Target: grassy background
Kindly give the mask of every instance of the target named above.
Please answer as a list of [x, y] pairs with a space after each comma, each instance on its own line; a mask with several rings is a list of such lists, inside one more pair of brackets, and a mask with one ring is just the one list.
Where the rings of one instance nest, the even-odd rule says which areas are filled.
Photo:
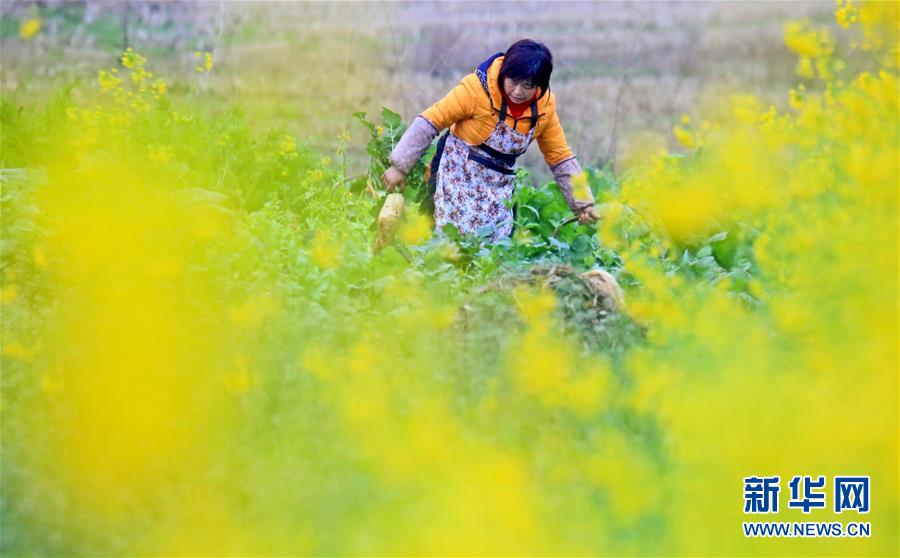
[[[799, 16], [834, 24], [829, 2], [554, 2], [352, 2], [330, 3], [278, 2], [4, 2], [2, 32], [2, 88], [5, 95], [37, 100], [72, 79], [94, 80], [96, 68], [114, 64], [125, 43], [124, 21], [127, 16], [128, 44], [150, 58], [150, 66], [171, 80], [172, 93], [204, 92], [206, 109], [217, 113], [238, 103], [257, 129], [284, 128], [324, 155], [332, 155], [339, 135], [347, 129], [353, 138], [347, 148], [352, 172], [362, 172], [366, 163], [363, 134], [350, 115], [357, 109], [375, 113], [384, 105], [410, 119], [441, 97], [481, 60], [525, 36], [545, 41], [555, 55], [553, 86], [560, 101], [560, 115], [570, 143], [584, 164], [597, 165], [617, 160], [637, 133], [677, 147], [670, 130], [687, 109], [729, 90], [754, 93], [781, 108], [786, 104], [782, 91], [795, 82], [794, 59], [783, 44], [783, 23]], [[38, 13], [44, 21], [40, 35], [28, 41], [18, 37], [19, 22]], [[210, 75], [196, 75], [193, 51], [214, 50], [215, 65]], [[540, 181], [550, 176], [536, 147], [527, 156], [524, 163]]]

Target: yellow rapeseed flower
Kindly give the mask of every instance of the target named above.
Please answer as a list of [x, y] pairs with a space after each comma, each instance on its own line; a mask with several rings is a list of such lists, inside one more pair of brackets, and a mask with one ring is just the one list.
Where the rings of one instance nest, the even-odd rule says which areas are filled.
[[17, 297], [18, 293], [17, 289], [15, 285], [5, 285], [0, 291], [0, 303], [8, 303], [14, 301]]
[[797, 89], [789, 89], [789, 104], [793, 109], [798, 111], [802, 108], [804, 100], [805, 94], [805, 86], [802, 84], [800, 84]]
[[194, 56], [196, 59], [201, 60], [201, 64], [195, 67], [196, 72], [201, 73], [206, 73], [210, 72], [213, 66], [213, 57], [212, 52], [206, 51], [203, 52], [199, 51], [195, 51]]
[[24, 20], [20, 26], [19, 34], [22, 39], [30, 39], [37, 35], [41, 28], [42, 22], [40, 17]]
[[584, 172], [572, 176], [572, 195], [576, 201], [590, 201], [592, 197], [586, 172]]
[[827, 28], [813, 28], [809, 21], [789, 21], [785, 26], [784, 36], [786, 45], [794, 52], [803, 57], [815, 58], [830, 55], [834, 48], [834, 42]]
[[120, 58], [122, 65], [127, 68], [130, 69], [142, 68], [146, 62], [146, 58], [133, 50], [130, 46], [123, 53]]
[[38, 245], [34, 247], [32, 253], [33, 261], [34, 265], [38, 268], [43, 268], [47, 266], [47, 258], [46, 253], [43, 247]]
[[514, 291], [513, 295], [520, 309], [521, 315], [530, 323], [539, 324], [549, 319], [556, 306], [556, 298], [552, 292], [546, 289], [537, 291], [532, 290], [525, 287], [517, 287]]
[[687, 128], [677, 125], [673, 127], [673, 132], [676, 138], [682, 146], [686, 148], [691, 149], [695, 148], [696, 146], [693, 135]]
[[400, 239], [406, 244], [417, 244], [428, 239], [431, 235], [431, 225], [429, 219], [424, 215], [416, 213], [408, 217], [406, 221], [401, 226], [399, 232]]
[[171, 147], [162, 145], [151, 145], [148, 150], [148, 159], [156, 163], [164, 164], [169, 162], [172, 157], [172, 151]]
[[234, 360], [234, 369], [225, 376], [223, 380], [226, 388], [231, 392], [235, 394], [241, 394], [245, 393], [260, 383], [259, 375], [256, 371], [251, 369], [248, 363], [248, 356], [244, 353], [239, 353]]
[[858, 19], [858, 9], [853, 5], [852, 0], [837, 0], [838, 9], [836, 10], [835, 15], [836, 22], [843, 28], [848, 28], [850, 24], [856, 22]]
[[14, 342], [10, 343], [4, 343], [2, 349], [2, 354], [7, 357], [18, 360], [30, 362], [33, 356], [33, 351], [19, 342]]
[[41, 390], [50, 395], [54, 395], [59, 393], [65, 388], [65, 383], [60, 373], [55, 374], [44, 374], [41, 378]]
[[278, 140], [277, 147], [278, 155], [285, 157], [293, 158], [297, 156], [296, 141], [289, 135], [285, 134]]
[[801, 57], [798, 61], [795, 71], [797, 75], [805, 79], [813, 79], [815, 76], [815, 72], [814, 67], [812, 61], [809, 57]]
[[167, 83], [161, 79], [156, 79], [151, 86], [151, 90], [155, 98], [158, 99], [167, 93]]
[[150, 109], [150, 105], [142, 98], [135, 98], [131, 105], [132, 108], [137, 112], [145, 112]]
[[744, 95], [734, 95], [731, 97], [732, 111], [735, 117], [742, 123], [750, 124], [758, 122], [762, 113], [762, 106], [758, 98], [753, 95], [746, 94]]
[[310, 246], [310, 257], [317, 266], [323, 269], [329, 269], [338, 265], [341, 248], [337, 243], [337, 239], [332, 234], [321, 231], [317, 231]]
[[122, 78], [117, 77], [117, 70], [113, 69], [108, 71], [104, 70], [100, 70], [98, 76], [98, 82], [103, 92], [107, 92], [115, 90], [119, 88], [123, 82]]

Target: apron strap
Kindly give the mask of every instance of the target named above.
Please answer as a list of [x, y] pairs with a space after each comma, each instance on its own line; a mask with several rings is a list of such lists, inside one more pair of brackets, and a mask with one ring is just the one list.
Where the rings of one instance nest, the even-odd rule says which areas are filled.
[[420, 202], [433, 219], [435, 208], [434, 197], [436, 193], [437, 183], [437, 177], [444, 150], [450, 131], [448, 130], [439, 138], [436, 149], [430, 164], [430, 173], [427, 186], [428, 193]]
[[516, 171], [514, 169], [501, 166], [491, 159], [478, 154], [470, 149], [467, 156], [467, 160], [473, 160], [492, 170], [505, 175], [515, 175]]
[[478, 147], [492, 157], [511, 167], [515, 165], [518, 154], [510, 154], [501, 152], [493, 148], [486, 143], [481, 143]]
[[507, 104], [505, 98], [502, 100], [500, 112], [499, 121], [501, 123], [505, 122], [505, 121], [507, 114]]

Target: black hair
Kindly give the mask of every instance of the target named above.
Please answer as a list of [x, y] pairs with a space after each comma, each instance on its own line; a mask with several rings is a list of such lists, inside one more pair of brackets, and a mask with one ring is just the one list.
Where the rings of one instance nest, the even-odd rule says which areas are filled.
[[550, 51], [542, 42], [529, 39], [522, 39], [510, 46], [504, 54], [504, 60], [500, 67], [499, 76], [500, 85], [502, 90], [504, 79], [508, 78], [519, 81], [524, 80], [530, 80], [535, 85], [541, 88], [541, 97], [548, 91], [551, 72], [553, 68], [552, 55]]

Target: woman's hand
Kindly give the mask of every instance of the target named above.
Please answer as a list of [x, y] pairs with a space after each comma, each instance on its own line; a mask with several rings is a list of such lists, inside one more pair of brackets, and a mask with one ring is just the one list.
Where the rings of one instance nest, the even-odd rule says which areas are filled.
[[400, 170], [393, 166], [390, 166], [384, 173], [381, 178], [382, 181], [385, 187], [388, 192], [402, 192], [405, 187], [405, 175]]
[[576, 214], [578, 217], [579, 224], [590, 224], [596, 222], [601, 218], [594, 204], [592, 203], [589, 205], [585, 205], [576, 210]]

